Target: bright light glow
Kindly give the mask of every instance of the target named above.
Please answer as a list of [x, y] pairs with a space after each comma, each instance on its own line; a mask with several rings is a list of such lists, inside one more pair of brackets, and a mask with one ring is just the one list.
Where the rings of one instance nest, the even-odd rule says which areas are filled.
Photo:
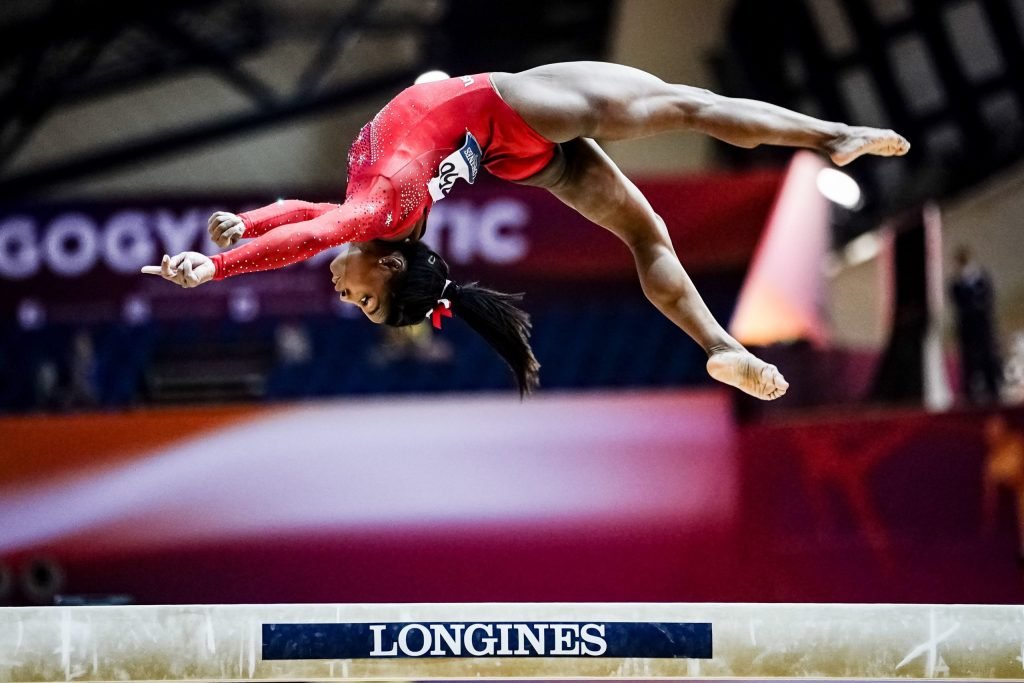
[[824, 163], [821, 158], [808, 152], [802, 152], [795, 155], [781, 185], [775, 205], [766, 223], [742, 288], [728, 331], [743, 344], [766, 345], [800, 339], [822, 344], [827, 341], [828, 327], [822, 315], [825, 305], [825, 285], [820, 266], [829, 244], [830, 202], [819, 194], [809, 190]]
[[443, 80], [450, 78], [448, 74], [439, 70], [433, 70], [424, 73], [417, 77], [414, 82], [415, 84], [419, 84]]
[[25, 299], [18, 303], [17, 318], [22, 329], [27, 330], [33, 330], [41, 328], [45, 324], [46, 318], [46, 314], [44, 309], [40, 303], [33, 299]]
[[847, 244], [843, 251], [845, 260], [848, 266], [856, 266], [874, 259], [879, 254], [881, 247], [881, 241], [877, 232], [869, 232], [861, 235]]
[[129, 325], [140, 325], [149, 322], [151, 315], [151, 308], [148, 301], [143, 297], [136, 295], [131, 295], [126, 298], [122, 308], [122, 317]]
[[848, 209], [858, 209], [861, 205], [862, 194], [860, 187], [854, 179], [845, 173], [832, 168], [824, 168], [819, 171], [816, 184], [821, 194], [833, 202]]
[[228, 301], [228, 309], [230, 317], [236, 322], [250, 322], [259, 316], [260, 307], [259, 300], [254, 291], [246, 288], [240, 288], [232, 291]]

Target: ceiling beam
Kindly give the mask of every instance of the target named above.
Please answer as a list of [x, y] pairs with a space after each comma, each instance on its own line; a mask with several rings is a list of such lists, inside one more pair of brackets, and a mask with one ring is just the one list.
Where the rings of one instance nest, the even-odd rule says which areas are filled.
[[295, 97], [255, 111], [228, 116], [200, 124], [191, 124], [175, 131], [122, 143], [94, 153], [90, 153], [0, 179], [0, 202], [21, 199], [60, 184], [115, 170], [145, 161], [149, 161], [198, 146], [347, 105], [354, 101], [390, 92], [396, 92], [409, 85], [419, 73], [419, 68], [406, 70], [356, 83], [336, 86], [313, 95], [301, 94]]

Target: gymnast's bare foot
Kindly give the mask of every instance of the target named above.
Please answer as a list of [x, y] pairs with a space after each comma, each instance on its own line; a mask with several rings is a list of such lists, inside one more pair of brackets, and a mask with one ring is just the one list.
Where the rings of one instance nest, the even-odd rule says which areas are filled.
[[842, 133], [826, 145], [826, 150], [835, 164], [843, 167], [864, 154], [884, 156], [903, 156], [910, 150], [910, 143], [903, 137], [893, 131], [867, 127], [846, 127]]
[[764, 362], [745, 350], [729, 350], [713, 353], [707, 362], [707, 370], [712, 378], [741, 390], [750, 395], [763, 400], [774, 400], [786, 394], [789, 384], [775, 366]]

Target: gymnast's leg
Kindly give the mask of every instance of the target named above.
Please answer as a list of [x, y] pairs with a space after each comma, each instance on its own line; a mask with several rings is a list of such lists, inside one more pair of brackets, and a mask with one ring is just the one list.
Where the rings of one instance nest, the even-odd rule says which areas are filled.
[[546, 65], [518, 73], [494, 73], [491, 79], [504, 99], [540, 134], [558, 143], [581, 137], [612, 140], [636, 138], [672, 131], [691, 131], [703, 133], [737, 146], [749, 148], [764, 144], [811, 148], [828, 154], [837, 165], [845, 165], [864, 154], [890, 156], [906, 154], [910, 146], [903, 137], [890, 130], [853, 126], [820, 120], [760, 101], [724, 97], [703, 89], [668, 83], [644, 71], [621, 65], [598, 62], [572, 62]]
[[559, 153], [546, 170], [524, 183], [543, 187], [590, 220], [614, 233], [631, 249], [644, 293], [656, 308], [697, 342], [708, 355], [707, 370], [712, 377], [764, 400], [772, 400], [785, 394], [788, 384], [776, 367], [762, 361], [751, 354], [722, 328], [708, 309], [676, 256], [665, 224], [642, 194], [592, 139], [575, 139], [561, 145]]

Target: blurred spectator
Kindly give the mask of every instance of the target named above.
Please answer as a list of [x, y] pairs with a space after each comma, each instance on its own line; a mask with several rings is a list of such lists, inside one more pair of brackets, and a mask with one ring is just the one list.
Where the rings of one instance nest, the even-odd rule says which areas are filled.
[[1004, 387], [1003, 391], [1004, 397], [1008, 402], [1015, 403], [1024, 402], [1024, 332], [1018, 331], [1013, 336], [1010, 346], [1009, 357], [1006, 362], [1004, 377]]
[[1000, 386], [1000, 367], [995, 342], [993, 307], [993, 289], [990, 276], [977, 262], [967, 246], [960, 246], [955, 253], [956, 270], [950, 289], [957, 316], [957, 334], [959, 343], [963, 393], [970, 403], [998, 402]]
[[74, 337], [70, 354], [69, 371], [69, 384], [67, 389], [66, 408], [77, 409], [94, 407], [98, 403], [97, 380], [97, 365], [92, 337], [88, 331], [80, 330]]
[[435, 335], [430, 325], [425, 323], [400, 327], [384, 327], [381, 341], [371, 352], [371, 362], [379, 366], [385, 366], [403, 360], [413, 360], [429, 363], [449, 363], [453, 357], [453, 349], [449, 343]]
[[44, 358], [36, 368], [33, 385], [34, 407], [39, 410], [74, 410], [95, 407], [99, 402], [97, 362], [92, 337], [88, 331], [80, 330], [75, 335], [67, 352], [55, 358]]
[[1000, 490], [1007, 490], [1013, 495], [1016, 521], [1019, 561], [1024, 565], [1024, 434], [1010, 426], [1003, 415], [994, 415], [985, 422], [984, 434], [987, 445], [987, 451], [984, 467], [983, 509], [985, 525], [990, 530], [995, 529], [998, 498]]
[[277, 359], [280, 364], [288, 366], [303, 365], [311, 361], [313, 356], [312, 345], [309, 335], [305, 327], [297, 324], [289, 323], [282, 323], [275, 328], [275, 342]]
[[59, 372], [57, 363], [50, 359], [45, 359], [37, 366], [33, 380], [33, 397], [32, 401], [34, 409], [44, 411], [53, 410], [58, 407], [59, 381]]

